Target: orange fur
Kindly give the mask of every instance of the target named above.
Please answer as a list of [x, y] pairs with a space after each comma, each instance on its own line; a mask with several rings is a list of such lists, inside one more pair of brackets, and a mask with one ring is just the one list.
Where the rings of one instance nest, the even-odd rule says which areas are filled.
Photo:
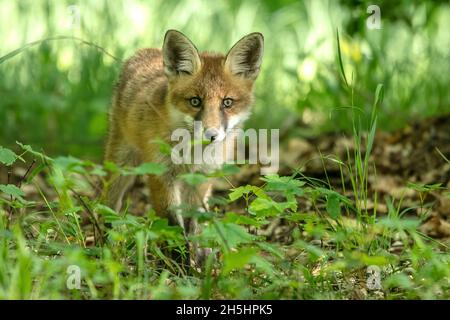
[[[192, 128], [192, 121], [201, 120], [205, 128], [227, 128], [230, 119], [248, 113], [253, 101], [253, 83], [257, 76], [262, 55], [262, 34], [252, 34], [241, 40], [234, 53], [232, 49], [228, 55], [209, 53], [198, 54], [192, 43], [180, 33], [175, 31], [168, 31], [163, 49], [141, 49], [124, 64], [113, 98], [113, 104], [110, 112], [109, 131], [105, 159], [123, 166], [135, 166], [143, 162], [155, 162], [164, 164], [170, 169], [162, 176], [149, 176], [148, 181], [153, 209], [160, 215], [175, 220], [170, 207], [186, 202], [196, 206], [205, 206], [206, 199], [211, 190], [209, 183], [200, 186], [193, 191], [177, 178], [178, 173], [195, 170], [193, 166], [172, 164], [170, 156], [160, 153], [158, 144], [152, 142], [159, 138], [173, 146], [170, 136], [176, 128]], [[122, 197], [133, 182], [132, 176], [111, 177], [111, 185], [107, 194], [108, 206], [120, 211]], [[201, 108], [194, 108], [190, 103], [191, 97], [200, 97], [202, 102]], [[225, 98], [230, 98], [234, 101], [232, 107], [226, 109], [222, 104]], [[188, 230], [196, 227], [189, 227], [187, 222], [178, 217], [178, 222]], [[224, 141], [223, 143], [234, 143], [234, 141]]]

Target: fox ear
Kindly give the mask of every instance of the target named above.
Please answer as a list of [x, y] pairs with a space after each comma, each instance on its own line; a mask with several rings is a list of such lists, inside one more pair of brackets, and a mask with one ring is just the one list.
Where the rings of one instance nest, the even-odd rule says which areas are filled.
[[253, 80], [258, 76], [262, 60], [264, 48], [264, 36], [260, 33], [251, 33], [241, 39], [231, 48], [226, 57], [225, 66], [230, 70], [232, 74], [238, 75]]
[[163, 56], [164, 68], [166, 75], [170, 77], [181, 74], [191, 74], [191, 75], [199, 69], [201, 64], [199, 55], [197, 50], [193, 43], [184, 35], [180, 32], [175, 30], [168, 30], [165, 35], [162, 52]]

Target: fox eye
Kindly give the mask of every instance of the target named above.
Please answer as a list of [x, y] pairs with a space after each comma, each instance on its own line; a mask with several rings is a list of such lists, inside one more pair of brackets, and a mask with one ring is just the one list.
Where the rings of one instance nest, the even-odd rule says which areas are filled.
[[223, 98], [223, 105], [226, 109], [227, 108], [231, 107], [233, 103], [233, 99], [229, 98], [225, 98], [224, 100]]
[[197, 108], [200, 107], [201, 103], [201, 99], [197, 97], [193, 97], [189, 99], [189, 101], [191, 105], [192, 106]]

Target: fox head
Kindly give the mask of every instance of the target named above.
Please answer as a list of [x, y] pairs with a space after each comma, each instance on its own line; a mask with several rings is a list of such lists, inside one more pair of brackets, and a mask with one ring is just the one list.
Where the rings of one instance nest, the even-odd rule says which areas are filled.
[[204, 131], [204, 138], [211, 141], [220, 141], [224, 139], [227, 133], [245, 120], [249, 116], [253, 98], [253, 84], [257, 77], [262, 63], [264, 41], [262, 33], [251, 33], [241, 39], [231, 48], [227, 54], [200, 53], [191, 41], [183, 34], [174, 30], [168, 30], [165, 36], [162, 53], [163, 55], [164, 71], [169, 80], [168, 91], [168, 100], [171, 110], [172, 116], [183, 121], [185, 125], [193, 125], [194, 121], [201, 121]]

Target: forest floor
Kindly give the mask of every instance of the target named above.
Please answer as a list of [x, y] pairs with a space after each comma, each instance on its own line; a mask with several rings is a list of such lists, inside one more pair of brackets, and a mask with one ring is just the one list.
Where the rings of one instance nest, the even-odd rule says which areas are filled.
[[[388, 208], [382, 199], [389, 197], [400, 202], [400, 210], [407, 210], [409, 216], [426, 216], [424, 223], [420, 227], [420, 231], [446, 243], [450, 241], [450, 198], [448, 194], [450, 186], [450, 115], [414, 123], [398, 131], [390, 133], [377, 132], [370, 161], [373, 165], [370, 170], [368, 182], [368, 199], [362, 205], [373, 211], [375, 207], [378, 214], [382, 215], [387, 214]], [[337, 159], [344, 162], [353, 154], [355, 146], [353, 138], [342, 134], [332, 133], [309, 139], [292, 138], [281, 146], [279, 175], [284, 176], [299, 172], [302, 176], [322, 181], [340, 193], [350, 198], [354, 197], [349, 176], [342, 176]], [[232, 175], [226, 180], [214, 180], [214, 195], [226, 197], [230, 189], [249, 184], [257, 186], [263, 185], [259, 165], [244, 165], [238, 174]], [[139, 178], [130, 192], [131, 205], [129, 211], [140, 216], [151, 208], [148, 191], [142, 178]], [[289, 228], [283, 225], [283, 221], [276, 219], [264, 233], [272, 240], [289, 241]], [[241, 200], [220, 208], [223, 212], [230, 211], [245, 214], [245, 202]], [[38, 184], [47, 196], [55, 193], [43, 175], [36, 177]], [[40, 199], [39, 192], [32, 184], [23, 186], [27, 199]], [[10, 182], [18, 183], [27, 171], [26, 167], [15, 167]], [[298, 199], [301, 203], [300, 209], [304, 212], [312, 212], [312, 202]], [[417, 191], [420, 186], [432, 186], [430, 190]], [[2, 171], [0, 176], [6, 177], [7, 173], [3, 166]], [[94, 193], [85, 193], [90, 197], [95, 197]]]
[[[327, 134], [310, 139], [290, 138], [281, 146], [279, 175], [302, 179], [318, 186], [317, 190], [331, 189], [346, 198], [370, 216], [383, 217], [400, 213], [400, 217], [412, 217], [420, 221], [419, 232], [437, 243], [436, 254], [447, 253], [450, 241], [450, 115], [415, 123], [399, 131], [390, 133], [378, 132], [375, 137], [372, 151], [370, 155], [366, 197], [355, 199], [354, 182], [355, 174], [341, 168], [353, 168], [355, 164], [355, 137], [339, 134]], [[60, 248], [66, 243], [76, 244], [83, 248], [99, 248], [91, 212], [98, 190], [98, 176], [90, 174], [77, 177], [87, 186], [73, 191], [72, 186], [55, 172], [41, 171], [31, 178], [33, 170], [22, 165], [14, 165], [10, 174], [4, 165], [0, 167], [1, 184], [15, 184], [23, 192], [22, 197], [32, 202], [21, 209], [4, 207], [12, 221], [26, 221], [24, 231], [26, 239], [32, 243], [41, 239], [51, 247], [50, 236], [54, 241], [55, 248], [43, 250], [44, 260], [61, 256]], [[301, 220], [293, 220], [283, 211], [284, 217], [269, 216], [268, 222], [254, 228], [253, 224], [259, 224], [258, 220], [251, 220], [245, 232], [262, 237], [270, 245], [264, 249], [275, 254], [269, 243], [278, 244], [285, 254], [277, 253], [277, 267], [283, 269], [284, 261], [291, 263], [290, 271], [282, 271], [283, 282], [276, 282], [272, 285], [292, 286], [294, 279], [298, 279], [297, 270], [309, 265], [306, 271], [316, 276], [331, 262], [342, 258], [336, 247], [339, 230], [330, 239], [312, 236], [318, 230], [308, 229], [303, 223], [308, 224], [308, 216], [316, 216], [326, 224], [329, 220], [325, 213], [330, 213], [327, 202], [313, 200], [314, 196], [296, 197]], [[343, 280], [336, 280], [333, 276], [320, 284], [310, 277], [310, 291], [302, 289], [301, 293], [286, 293], [270, 290], [256, 297], [325, 298], [376, 299], [403, 297], [399, 290], [367, 292], [364, 282], [364, 272], [355, 277], [361, 280], [357, 287], [352, 279], [348, 287], [342, 286]], [[243, 165], [237, 173], [224, 179], [214, 179], [214, 197], [228, 199], [231, 189], [247, 185], [263, 187], [264, 182], [261, 178], [259, 165]], [[420, 269], [421, 263], [414, 265], [418, 274], [418, 286], [404, 285], [417, 291], [408, 296], [415, 298], [442, 296], [448, 285], [444, 272], [448, 262], [433, 259], [431, 269], [426, 269], [427, 278], [441, 280], [430, 280], [427, 291], [422, 290]], [[128, 212], [141, 216], [150, 210], [148, 191], [140, 176], [128, 196]], [[408, 243], [394, 235], [387, 237], [385, 253], [399, 257], [398, 270], [406, 270], [413, 260], [406, 251], [414, 253], [414, 249], [405, 250]], [[203, 298], [246, 297], [255, 297], [234, 293], [235, 279], [227, 277], [228, 271], [219, 278], [214, 292], [201, 293]], [[245, 215], [249, 212], [248, 203], [241, 198], [234, 201], [223, 201], [212, 208], [216, 213]], [[351, 227], [349, 233], [356, 232], [360, 240], [342, 240], [343, 248], [349, 245], [349, 252], [360, 246], [366, 245], [364, 238], [376, 235], [378, 231], [362, 231]], [[112, 244], [111, 250], [118, 250], [118, 255], [129, 275], [135, 275], [134, 253], [120, 250]], [[66, 237], [64, 230], [76, 230], [78, 222], [71, 222], [72, 211], [79, 212], [81, 229]], [[355, 225], [359, 223], [355, 213], [347, 208], [344, 225]], [[316, 255], [316, 247], [329, 257], [322, 262]], [[242, 275], [254, 281], [254, 274], [247, 269], [242, 269]], [[64, 223], [62, 234], [51, 236], [50, 229], [61, 229], [60, 223]], [[148, 272], [153, 278], [159, 268], [157, 263], [155, 269], [149, 267]], [[156, 248], [150, 256], [157, 258], [161, 253]], [[309, 252], [311, 261], [303, 259], [304, 251]], [[111, 298], [111, 291], [105, 291], [103, 297]], [[433, 281], [439, 281], [441, 287], [433, 287]], [[330, 283], [329, 289], [322, 289], [323, 283]], [[84, 298], [92, 298], [93, 292], [84, 294]], [[68, 193], [61, 192], [57, 187], [58, 183]], [[301, 234], [294, 235], [294, 229], [303, 230]], [[54, 214], [55, 209], [63, 215], [58, 218]], [[347, 256], [348, 261], [353, 261], [356, 256]], [[194, 281], [208, 281], [201, 276]], [[226, 259], [237, 258], [225, 253]], [[254, 290], [265, 292], [263, 286]], [[124, 273], [123, 278], [135, 279]], [[228, 283], [232, 283], [230, 289], [224, 289]], [[342, 288], [333, 293], [329, 293], [335, 288]], [[36, 252], [41, 249], [41, 245], [37, 245]], [[253, 248], [243, 252], [255, 252]], [[369, 264], [363, 256], [357, 256]], [[55, 264], [55, 268], [60, 268], [62, 264]], [[276, 206], [283, 203], [271, 202]], [[350, 274], [353, 280], [354, 269]], [[248, 239], [242, 242], [248, 245]], [[146, 225], [149, 220], [142, 220]], [[268, 267], [264, 262], [262, 268]], [[133, 295], [125, 297], [137, 298]]]
[[[373, 150], [369, 162], [373, 164], [369, 171], [368, 188], [368, 199], [362, 205], [370, 211], [376, 210], [379, 215], [386, 215], [389, 210], [384, 200], [387, 196], [400, 203], [400, 211], [407, 210], [407, 216], [426, 216], [425, 221], [420, 227], [421, 232], [444, 242], [450, 242], [450, 161], [450, 115], [414, 123], [398, 131], [390, 133], [380, 132], [376, 134]], [[299, 171], [302, 176], [322, 181], [335, 190], [351, 199], [354, 197], [350, 179], [347, 174], [342, 176], [338, 163], [335, 159], [348, 163], [348, 153], [352, 157], [355, 148], [354, 137], [332, 133], [309, 139], [299, 138], [292, 138], [281, 147], [279, 176], [290, 176]], [[226, 197], [230, 189], [245, 185], [262, 186], [264, 182], [260, 178], [260, 165], [246, 165], [241, 167], [241, 171], [225, 180], [215, 180], [214, 195]], [[142, 180], [133, 187], [132, 194], [133, 203], [129, 211], [137, 213], [144, 212], [150, 208], [148, 193]], [[288, 228], [283, 226], [283, 221], [276, 220], [264, 234], [274, 240], [289, 239]], [[221, 208], [222, 211], [230, 211], [245, 214], [245, 202], [242, 200]], [[304, 212], [312, 212], [312, 202], [298, 199], [301, 203], [300, 210]]]

